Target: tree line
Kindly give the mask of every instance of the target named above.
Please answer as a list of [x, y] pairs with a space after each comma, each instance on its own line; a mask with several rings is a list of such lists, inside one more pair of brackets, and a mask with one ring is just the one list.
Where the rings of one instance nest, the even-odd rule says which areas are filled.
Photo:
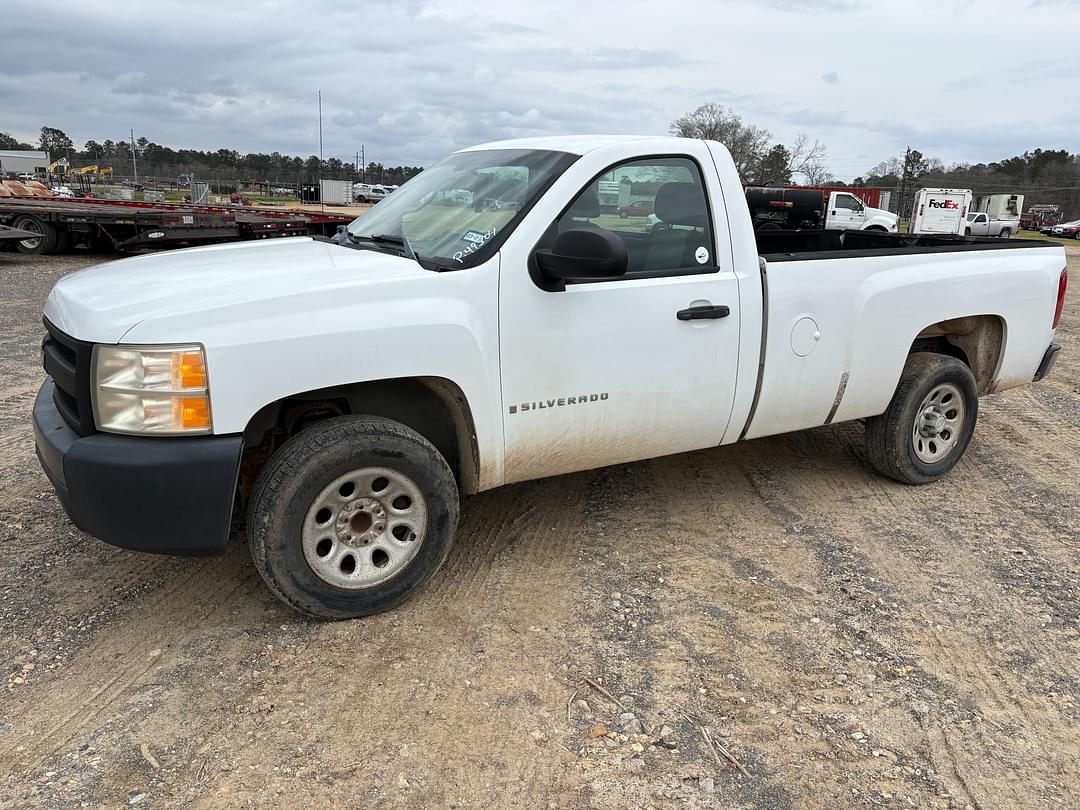
[[873, 187], [893, 190], [893, 207], [906, 215], [918, 190], [922, 188], [947, 187], [971, 189], [976, 196], [997, 193], [1024, 194], [1024, 209], [1034, 204], [1057, 204], [1069, 219], [1080, 216], [1080, 156], [1061, 149], [1035, 149], [997, 162], [983, 163], [959, 162], [946, 166], [942, 160], [909, 148], [904, 155], [883, 161], [849, 183], [835, 180], [825, 166], [827, 151], [824, 145], [800, 134], [791, 145], [776, 144], [768, 130], [746, 123], [735, 111], [716, 103], [707, 103], [671, 122], [670, 133], [679, 136], [717, 140], [728, 146], [744, 184], [783, 186], [795, 184]]
[[[135, 159], [140, 177], [154, 177], [166, 183], [183, 175], [193, 175], [198, 179], [222, 186], [234, 181], [284, 185], [288, 186], [315, 182], [318, 178], [399, 185], [421, 171], [421, 166], [385, 166], [380, 162], [370, 162], [359, 171], [354, 163], [331, 158], [321, 161], [315, 154], [306, 158], [278, 153], [244, 153], [231, 149], [206, 150], [176, 149], [140, 137], [134, 141]], [[132, 160], [132, 142], [107, 140], [101, 141], [90, 139], [79, 150], [66, 133], [54, 127], [42, 127], [37, 145], [22, 143], [6, 133], [0, 132], [0, 149], [38, 149], [48, 152], [53, 161], [66, 156], [73, 166], [94, 165], [113, 168], [114, 175], [131, 176], [134, 172]]]
[[[1080, 156], [1063, 149], [1038, 149], [996, 162], [946, 164], [917, 150], [883, 161], [849, 183], [836, 180], [826, 167], [827, 150], [823, 144], [801, 133], [790, 145], [775, 142], [769, 130], [747, 123], [733, 110], [712, 101], [674, 120], [669, 127], [672, 135], [721, 141], [728, 147], [744, 183], [775, 186], [795, 184], [880, 187], [895, 190], [899, 210], [906, 213], [915, 192], [922, 187], [971, 188], [975, 194], [1012, 193], [1025, 194], [1025, 208], [1035, 204], [1058, 204], [1069, 218], [1080, 216]], [[317, 156], [302, 157], [271, 153], [244, 153], [231, 149], [206, 150], [178, 149], [157, 144], [142, 136], [133, 144], [140, 177], [155, 177], [165, 181], [189, 174], [218, 186], [247, 181], [270, 184], [294, 185], [313, 182], [319, 177], [399, 185], [422, 170], [420, 166], [387, 166], [373, 161], [358, 171], [354, 163], [332, 158], [320, 162]], [[49, 152], [53, 160], [66, 156], [74, 166], [94, 164], [112, 168], [115, 175], [132, 174], [132, 143], [123, 141], [89, 139], [79, 150], [63, 130], [42, 126], [37, 145], [24, 143], [0, 131], [0, 149], [39, 149]]]
[[906, 189], [902, 210], [906, 212], [914, 193], [921, 188], [970, 188], [976, 196], [999, 193], [1024, 194], [1024, 210], [1035, 204], [1054, 204], [1061, 207], [1067, 219], [1080, 217], [1080, 156], [1063, 149], [1036, 149], [1016, 156], [990, 163], [957, 163], [947, 166], [939, 159], [925, 156], [917, 150], [909, 150], [906, 157], [896, 157], [880, 163], [869, 170], [864, 177], [856, 178], [853, 184]]

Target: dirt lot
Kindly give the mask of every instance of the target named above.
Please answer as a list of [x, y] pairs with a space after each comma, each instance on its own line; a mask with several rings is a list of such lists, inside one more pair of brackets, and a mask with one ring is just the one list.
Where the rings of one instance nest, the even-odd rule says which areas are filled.
[[[54, 280], [90, 262], [83, 258], [28, 259], [0, 253], [4, 292], [0, 325], [0, 806], [283, 807], [704, 807], [811, 808], [851, 806], [993, 808], [1075, 806], [1080, 784], [1080, 456], [1080, 296], [1073, 290], [1059, 335], [1066, 351], [1048, 382], [985, 399], [972, 449], [948, 480], [920, 489], [875, 477], [864, 464], [861, 426], [847, 425], [506, 488], [467, 500], [456, 550], [431, 587], [401, 610], [367, 620], [330, 624], [299, 619], [269, 596], [252, 569], [242, 537], [223, 559], [183, 560], [126, 553], [81, 535], [69, 525], [34, 457], [29, 410], [39, 382], [40, 307]], [[744, 766], [747, 777], [712, 754], [701, 728]], [[1070, 248], [1073, 278], [1080, 280], [1080, 250]]]

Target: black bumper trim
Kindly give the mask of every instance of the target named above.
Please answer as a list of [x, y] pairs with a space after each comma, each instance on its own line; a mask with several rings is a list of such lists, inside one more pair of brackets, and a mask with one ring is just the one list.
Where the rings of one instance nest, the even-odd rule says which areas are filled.
[[47, 379], [39, 392], [32, 412], [37, 456], [69, 517], [79, 529], [110, 544], [134, 550], [173, 555], [209, 555], [223, 553], [229, 538], [238, 472], [243, 443], [241, 436], [177, 437], [136, 437], [99, 433], [81, 437], [62, 418], [53, 400], [53, 380]]
[[1061, 350], [1060, 344], [1052, 343], [1045, 352], [1041, 363], [1033, 378], [1034, 383], [1040, 381], [1046, 377], [1050, 372]]

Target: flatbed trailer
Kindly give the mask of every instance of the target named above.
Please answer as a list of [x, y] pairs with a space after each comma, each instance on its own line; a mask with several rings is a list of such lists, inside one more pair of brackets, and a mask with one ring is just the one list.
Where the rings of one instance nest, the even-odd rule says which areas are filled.
[[167, 248], [233, 241], [309, 235], [332, 235], [338, 227], [351, 221], [352, 216], [232, 206], [199, 206], [80, 198], [74, 199], [13, 198], [0, 201], [0, 224], [38, 235], [18, 240], [15, 247], [22, 252], [33, 254], [62, 254], [79, 245], [122, 252], [150, 248]]

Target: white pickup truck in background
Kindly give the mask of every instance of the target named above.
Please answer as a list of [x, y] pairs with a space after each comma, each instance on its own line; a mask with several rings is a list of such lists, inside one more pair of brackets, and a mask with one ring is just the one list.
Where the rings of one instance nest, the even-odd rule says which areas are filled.
[[[398, 604], [433, 575], [448, 553], [456, 530], [460, 496], [506, 484], [852, 420], [865, 420], [868, 461], [884, 475], [913, 485], [937, 480], [958, 462], [972, 438], [981, 396], [1042, 378], [1060, 350], [1053, 340], [1066, 291], [1065, 252], [1056, 243], [918, 236], [861, 230], [755, 231], [735, 166], [722, 144], [691, 139], [582, 136], [501, 142], [459, 151], [425, 171], [330, 240], [297, 238], [199, 248], [114, 261], [62, 279], [45, 302], [44, 382], [33, 415], [38, 456], [69, 515], [82, 530], [121, 547], [175, 554], [213, 554], [225, 550], [235, 512], [246, 509], [248, 542], [259, 573], [276, 596], [306, 614], [335, 618], [365, 615]], [[622, 218], [599, 184], [613, 176], [665, 227], [645, 227], [644, 218]]]
[[982, 236], [1008, 238], [1012, 236], [1018, 228], [1018, 220], [1011, 219], [1007, 220], [992, 219], [988, 213], [968, 213], [964, 232], [966, 236]]

